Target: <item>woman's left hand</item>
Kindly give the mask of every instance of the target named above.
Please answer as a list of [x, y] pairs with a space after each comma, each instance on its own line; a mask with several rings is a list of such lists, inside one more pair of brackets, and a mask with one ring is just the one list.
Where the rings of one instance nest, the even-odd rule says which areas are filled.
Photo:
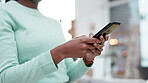
[[[89, 54], [88, 52], [85, 59], [88, 61], [93, 61], [95, 57], [100, 55], [103, 50], [104, 45], [105, 41], [107, 41], [109, 37], [109, 36], [106, 35], [105, 38], [101, 35], [100, 37], [101, 43], [97, 44], [98, 43], [94, 43], [93, 46], [97, 47], [94, 49], [87, 49], [91, 51], [90, 52]], [[93, 37], [93, 34], [91, 33], [90, 32], [89, 37]]]

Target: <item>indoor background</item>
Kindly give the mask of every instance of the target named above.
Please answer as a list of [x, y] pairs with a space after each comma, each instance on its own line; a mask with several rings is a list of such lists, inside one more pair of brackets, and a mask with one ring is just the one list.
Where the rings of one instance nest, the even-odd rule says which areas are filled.
[[[63, 32], [67, 41], [73, 38], [74, 37], [82, 35], [87, 35], [90, 33], [94, 33], [94, 34], [110, 22], [121, 22], [121, 24], [120, 28], [111, 34], [108, 42], [106, 42], [106, 47], [105, 45], [104, 50], [101, 56], [96, 57], [95, 62], [91, 69], [84, 77], [80, 79], [77, 83], [145, 83], [147, 78], [148, 78], [148, 52], [147, 48], [148, 44], [148, 39], [147, 35], [148, 31], [148, 11], [147, 7], [148, 0], [42, 0], [39, 5], [39, 10], [45, 15], [51, 18], [53, 18], [59, 21], [60, 22], [63, 29]], [[1, 3], [4, 3], [4, 0], [0, 0]]]

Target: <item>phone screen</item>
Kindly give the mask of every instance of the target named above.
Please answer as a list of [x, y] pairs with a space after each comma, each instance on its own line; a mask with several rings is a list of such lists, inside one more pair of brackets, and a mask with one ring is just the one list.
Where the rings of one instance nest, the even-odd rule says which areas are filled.
[[97, 38], [99, 39], [101, 34], [102, 35], [105, 37], [105, 35], [108, 35], [109, 34], [118, 28], [119, 28], [119, 27], [121, 23], [117, 22], [112, 22], [108, 24], [96, 34], [92, 37]]

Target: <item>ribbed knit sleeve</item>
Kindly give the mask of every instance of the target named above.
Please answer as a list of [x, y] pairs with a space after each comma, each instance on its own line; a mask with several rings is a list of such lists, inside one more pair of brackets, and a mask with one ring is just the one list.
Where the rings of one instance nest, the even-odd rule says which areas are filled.
[[90, 68], [91, 67], [87, 67], [83, 61], [82, 59], [79, 59], [75, 61], [71, 58], [67, 58], [69, 59], [66, 59], [66, 63], [67, 69], [68, 70], [67, 73], [69, 77], [69, 79], [68, 83], [72, 83], [77, 80], [81, 78]]
[[39, 55], [38, 55], [32, 59], [22, 64], [19, 64], [18, 59], [17, 45], [15, 39], [15, 34], [8, 18], [6, 14], [0, 8], [0, 83], [33, 83], [39, 80], [56, 71], [57, 69], [57, 68], [52, 59], [52, 57], [50, 53], [50, 51], [47, 51]]

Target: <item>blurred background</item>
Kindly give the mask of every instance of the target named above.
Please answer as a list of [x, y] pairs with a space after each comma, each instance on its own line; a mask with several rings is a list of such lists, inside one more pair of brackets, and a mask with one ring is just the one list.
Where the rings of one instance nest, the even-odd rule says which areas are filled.
[[[110, 35], [110, 38], [108, 42], [106, 42], [106, 45], [101, 56], [96, 57], [95, 62], [90, 71], [83, 77], [78, 81], [75, 83], [145, 83], [147, 78], [148, 78], [148, 52], [147, 48], [148, 44], [148, 11], [147, 7], [148, 0], [42, 0], [39, 5], [39, 10], [45, 15], [51, 18], [53, 18], [59, 21], [60, 22], [63, 29], [64, 34], [67, 41], [73, 38], [74, 37], [82, 35], [87, 35], [92, 32], [94, 34], [110, 22], [121, 22], [121, 27]], [[0, 0], [2, 4], [5, 1], [1, 0]]]

